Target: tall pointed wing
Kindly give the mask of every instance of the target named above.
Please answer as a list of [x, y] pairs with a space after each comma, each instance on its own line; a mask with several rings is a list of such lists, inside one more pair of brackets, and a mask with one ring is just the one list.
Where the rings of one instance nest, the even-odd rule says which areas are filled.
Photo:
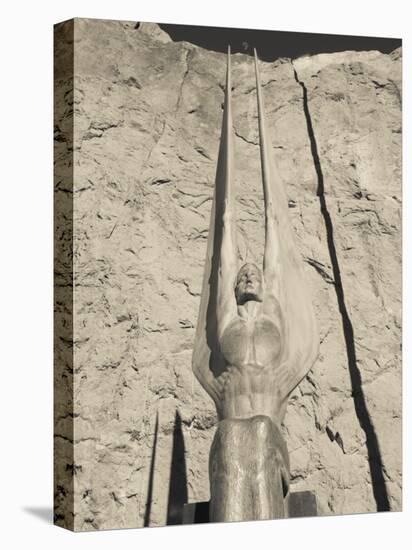
[[[231, 106], [230, 48], [228, 48], [225, 100], [214, 195], [211, 214], [200, 306], [192, 360], [192, 368], [197, 378], [205, 389], [211, 395], [219, 410], [219, 399], [216, 378], [223, 370], [223, 360], [220, 353], [217, 335], [217, 319], [218, 277], [222, 240], [223, 217], [225, 213], [234, 215], [233, 164], [233, 128]], [[236, 244], [235, 229], [235, 223], [231, 224], [232, 242]]]
[[278, 300], [285, 325], [285, 366], [284, 381], [285, 387], [281, 393], [289, 394], [307, 373], [312, 366], [317, 356], [319, 343], [319, 338], [317, 325], [303, 270], [303, 262], [297, 247], [288, 212], [288, 204], [282, 181], [274, 163], [271, 151], [271, 142], [267, 131], [257, 56], [255, 49], [255, 65], [262, 173], [266, 216], [273, 217], [275, 222], [271, 227], [275, 234], [271, 236], [277, 239], [277, 249], [279, 270], [275, 293]]

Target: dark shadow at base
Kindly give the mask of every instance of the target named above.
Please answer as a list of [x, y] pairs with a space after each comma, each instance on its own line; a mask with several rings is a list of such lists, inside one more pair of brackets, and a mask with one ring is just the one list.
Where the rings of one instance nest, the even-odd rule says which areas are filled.
[[183, 523], [183, 515], [184, 505], [188, 502], [187, 483], [186, 465], [185, 456], [185, 447], [180, 414], [176, 410], [173, 438], [172, 456], [170, 478], [167, 515], [167, 525], [179, 525]]
[[36, 517], [41, 520], [49, 524], [53, 524], [53, 508], [51, 507], [41, 507], [31, 506], [29, 507], [25, 507], [24, 506], [23, 511], [31, 515]]

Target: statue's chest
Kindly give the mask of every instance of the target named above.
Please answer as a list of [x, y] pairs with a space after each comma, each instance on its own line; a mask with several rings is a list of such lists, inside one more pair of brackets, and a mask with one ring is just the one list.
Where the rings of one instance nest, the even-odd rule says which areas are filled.
[[251, 320], [235, 319], [228, 325], [221, 340], [221, 351], [227, 363], [231, 365], [239, 367], [248, 365], [255, 367], [265, 367], [274, 363], [280, 357], [281, 347], [280, 334], [276, 325], [267, 317], [262, 315], [256, 319]]

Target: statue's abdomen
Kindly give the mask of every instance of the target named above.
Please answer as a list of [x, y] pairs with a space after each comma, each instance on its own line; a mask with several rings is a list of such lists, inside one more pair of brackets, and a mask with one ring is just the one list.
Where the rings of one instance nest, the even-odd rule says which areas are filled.
[[247, 321], [237, 318], [232, 321], [225, 330], [220, 341], [220, 349], [225, 361], [225, 370], [218, 378], [218, 384], [220, 391], [221, 406], [220, 411], [222, 418], [246, 418], [256, 415], [267, 415], [275, 421], [279, 420], [279, 413], [282, 401], [279, 383], [282, 377], [280, 364], [282, 349], [281, 335], [277, 325], [267, 317], [261, 315], [258, 319]]

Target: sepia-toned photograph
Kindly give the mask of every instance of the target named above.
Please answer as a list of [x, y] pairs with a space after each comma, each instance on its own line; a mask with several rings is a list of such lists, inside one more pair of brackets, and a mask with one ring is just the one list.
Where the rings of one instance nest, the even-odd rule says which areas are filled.
[[402, 511], [402, 39], [75, 18], [54, 26], [54, 524], [71, 530], [84, 531]]

